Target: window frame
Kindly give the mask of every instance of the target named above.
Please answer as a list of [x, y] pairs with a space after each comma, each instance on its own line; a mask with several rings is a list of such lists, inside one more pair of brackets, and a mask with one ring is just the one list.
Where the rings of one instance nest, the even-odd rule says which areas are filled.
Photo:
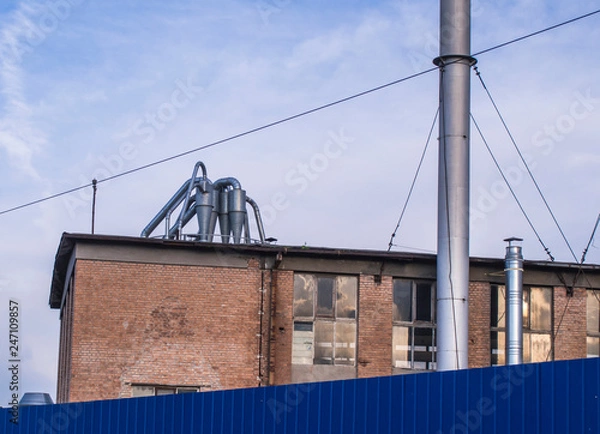
[[[435, 280], [419, 279], [414, 279], [398, 277], [393, 279], [392, 288], [392, 368], [395, 369], [422, 370], [435, 370], [437, 367], [437, 288]], [[411, 299], [410, 316], [410, 321], [397, 319], [395, 314], [396, 310], [396, 282], [410, 282], [411, 288], [410, 301]], [[418, 348], [422, 346], [415, 343], [415, 329], [431, 330], [431, 345], [425, 347], [431, 347], [431, 361], [425, 361], [415, 360], [415, 353], [419, 353]], [[419, 285], [428, 285], [430, 293], [429, 295], [430, 301], [429, 320], [424, 320], [416, 317], [419, 310], [418, 301], [418, 294]], [[407, 350], [409, 359], [405, 361], [396, 359], [396, 349], [398, 345], [395, 341], [395, 333], [403, 328], [408, 329]], [[415, 367], [415, 363], [425, 363], [425, 368]], [[401, 362], [406, 362], [406, 366], [397, 366]]]
[[[292, 365], [317, 366], [357, 366], [358, 326], [358, 303], [359, 279], [357, 275], [347, 274], [315, 273], [300, 272], [294, 274], [294, 292], [292, 313], [293, 331]], [[296, 315], [295, 309], [296, 297], [296, 276], [307, 276], [315, 281], [312, 291], [312, 316]], [[303, 358], [294, 352], [295, 340], [303, 338], [297, 335], [297, 327], [307, 327], [310, 323], [312, 327], [312, 341], [310, 342], [312, 354], [311, 363], [300, 363], [294, 361]], [[340, 278], [354, 278], [354, 291], [353, 295], [354, 309], [351, 309], [352, 316], [339, 316], [338, 308], [340, 303]], [[332, 292], [332, 307], [331, 312], [324, 313], [318, 311], [319, 295], [319, 279], [332, 279], [333, 283]], [[331, 352], [330, 363], [322, 363], [329, 357], [318, 357], [317, 348], [319, 344], [317, 340], [317, 328], [332, 326], [332, 342], [323, 342], [322, 348], [329, 348], [326, 344], [330, 343]], [[353, 341], [348, 345], [343, 341], [338, 341], [338, 330], [348, 325], [354, 326]], [[353, 357], [339, 358], [336, 353], [341, 350], [342, 353], [349, 348], [353, 348]], [[308, 360], [305, 356], [304, 360]]]
[[[588, 289], [586, 295], [586, 357], [589, 358], [600, 357], [600, 295], [593, 289]], [[589, 307], [590, 299], [593, 301], [596, 307], [596, 315], [598, 318], [598, 324], [596, 330], [590, 330], [589, 325], [590, 305]], [[597, 341], [596, 346], [598, 349], [597, 354], [592, 354], [590, 351], [590, 343], [591, 339]]]
[[[549, 286], [527, 285], [523, 285], [523, 292], [523, 363], [534, 363], [547, 360], [550, 361], [554, 360], [554, 287]], [[501, 366], [506, 364], [506, 353], [505, 342], [507, 329], [505, 320], [506, 316], [505, 304], [506, 298], [506, 285], [498, 284], [490, 284], [490, 366]], [[549, 308], [550, 320], [549, 329], [531, 328], [532, 312], [531, 293], [532, 289], [540, 289], [549, 291]], [[532, 336], [541, 336], [549, 336], [550, 346], [550, 350], [544, 360], [532, 360], [532, 345], [531, 340]], [[499, 306], [497, 306], [497, 312], [503, 311], [494, 325], [495, 317], [493, 317], [494, 299], [499, 300], [499, 298], [494, 296], [494, 287], [498, 290], [503, 289], [504, 293], [503, 297], [504, 303], [501, 311]], [[496, 334], [496, 339], [497, 345], [495, 349], [493, 345], [494, 340], [492, 335]], [[503, 326], [497, 326], [501, 319], [505, 321]], [[526, 341], [529, 341], [529, 348], [525, 349]], [[504, 339], [498, 339], [502, 333]], [[530, 355], [526, 359], [526, 354]]]
[[[173, 385], [149, 384], [131, 384], [132, 390], [132, 397], [157, 396], [171, 395], [175, 394], [190, 393], [201, 392], [211, 388], [210, 386], [205, 385], [195, 386]], [[152, 389], [152, 393], [143, 393], [135, 394], [135, 387], [141, 388]], [[160, 391], [169, 391], [173, 393], [160, 393]]]

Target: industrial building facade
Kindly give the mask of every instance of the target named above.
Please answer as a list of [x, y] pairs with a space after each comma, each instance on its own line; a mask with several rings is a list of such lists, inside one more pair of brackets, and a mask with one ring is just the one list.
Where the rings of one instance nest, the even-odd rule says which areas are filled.
[[[436, 368], [436, 256], [423, 254], [261, 245], [240, 245], [114, 236], [63, 234], [57, 253], [50, 295], [50, 308], [59, 309], [61, 323], [57, 395], [57, 403], [226, 389], [399, 374]], [[523, 325], [524, 361], [530, 362], [598, 356], [600, 335], [599, 310], [600, 266], [525, 261]], [[470, 269], [469, 302], [469, 367], [481, 367], [504, 363], [504, 259], [471, 258]]]

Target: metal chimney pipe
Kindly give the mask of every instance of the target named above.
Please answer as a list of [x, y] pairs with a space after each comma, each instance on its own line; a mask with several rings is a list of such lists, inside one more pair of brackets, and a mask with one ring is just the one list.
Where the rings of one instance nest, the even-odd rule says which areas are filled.
[[514, 237], [503, 240], [509, 243], [506, 248], [505, 263], [506, 293], [506, 333], [505, 337], [506, 361], [507, 365], [523, 364], [523, 340], [522, 336], [523, 320], [523, 265], [522, 246], [512, 244], [523, 240]]
[[437, 367], [439, 371], [468, 368], [468, 296], [469, 274], [469, 156], [470, 68], [476, 61], [470, 55], [470, 0], [440, 0], [440, 56], [433, 61], [440, 68], [440, 100], [438, 194], [438, 244], [437, 267]]

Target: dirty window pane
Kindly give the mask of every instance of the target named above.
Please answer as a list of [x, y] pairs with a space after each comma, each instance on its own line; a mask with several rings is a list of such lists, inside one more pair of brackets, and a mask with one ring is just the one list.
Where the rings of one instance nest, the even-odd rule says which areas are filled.
[[150, 396], [154, 396], [155, 391], [153, 386], [132, 386], [132, 397]]
[[431, 288], [431, 284], [427, 283], [417, 283], [416, 288], [416, 321], [432, 321], [432, 304], [431, 297], [432, 293]]
[[529, 290], [528, 290], [524, 288], [523, 291], [523, 328], [525, 329], [529, 329], [530, 327], [530, 294]]
[[334, 328], [334, 322], [316, 321], [314, 329], [315, 329], [314, 338], [315, 343], [314, 352], [314, 364], [333, 364], [333, 350]]
[[410, 346], [412, 343], [412, 339], [410, 339], [410, 327], [393, 326], [393, 366], [397, 368], [411, 368]]
[[313, 317], [313, 299], [314, 289], [316, 286], [316, 277], [311, 275], [301, 274], [294, 274], [294, 307], [293, 309], [295, 317]]
[[313, 323], [304, 323], [300, 322], [298, 323], [294, 323], [293, 340], [292, 353], [292, 364], [300, 364], [311, 365], [313, 362]]
[[530, 330], [536, 330], [551, 331], [551, 297], [552, 293], [550, 288], [536, 288], [532, 287], [530, 290]]
[[491, 326], [501, 328], [505, 327], [505, 287], [501, 285], [491, 285]]
[[598, 337], [592, 337], [588, 336], [587, 339], [587, 357], [599, 357], [600, 355], [600, 338]]
[[491, 353], [491, 365], [505, 365], [505, 332], [501, 331], [492, 331], [490, 335], [492, 355]]
[[434, 338], [433, 329], [429, 328], [414, 328], [414, 369], [432, 369], [434, 349]]
[[175, 394], [176, 393], [176, 389], [172, 388], [166, 388], [156, 387], [155, 392], [156, 390], [156, 396], [167, 395]]
[[317, 312], [316, 312], [318, 316], [333, 316], [333, 310], [334, 306], [333, 302], [334, 288], [334, 278], [326, 277], [320, 277], [317, 281]]
[[397, 279], [393, 283], [393, 299], [394, 303], [393, 316], [393, 321], [399, 321], [412, 322], [412, 281]]
[[337, 322], [335, 328], [335, 365], [354, 365], [355, 359], [355, 355], [356, 327], [355, 323]]
[[177, 389], [177, 394], [190, 393], [194, 393], [199, 391], [198, 388], [182, 387], [178, 388]]
[[600, 304], [597, 297], [600, 297], [600, 295], [595, 294], [594, 291], [589, 290], [587, 293], [587, 329], [588, 333], [596, 333], [600, 332], [600, 320], [599, 316]]
[[542, 334], [535, 334], [530, 334], [531, 350], [531, 362], [543, 362], [547, 360], [552, 360], [552, 355], [550, 354], [551, 346], [551, 340], [550, 335]]
[[528, 333], [523, 333], [523, 363], [527, 363], [531, 362], [531, 351], [530, 334]]
[[347, 318], [352, 319], [356, 318], [356, 304], [357, 282], [357, 278], [354, 276], [340, 276], [336, 277], [337, 289], [336, 318]]

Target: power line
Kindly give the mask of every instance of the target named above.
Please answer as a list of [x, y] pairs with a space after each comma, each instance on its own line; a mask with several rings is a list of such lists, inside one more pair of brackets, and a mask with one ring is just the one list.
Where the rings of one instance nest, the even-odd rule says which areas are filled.
[[556, 217], [543, 193], [528, 164], [514, 138], [505, 120], [492, 96], [483, 79], [480, 72], [476, 66], [474, 69], [479, 80], [494, 108], [517, 153], [534, 185], [552, 219], [557, 227], [563, 239], [575, 261], [578, 262], [578, 259], [573, 250], [562, 228], [558, 222]]
[[473, 57], [493, 51], [504, 47], [524, 40], [558, 28], [575, 22], [592, 16], [596, 14], [600, 13], [600, 9], [593, 11], [562, 22], [528, 34], [500, 44], [491, 47], [472, 54]]
[[420, 159], [408, 193], [407, 197], [396, 225], [395, 229], [390, 238], [388, 246], [388, 251], [390, 251], [393, 245], [393, 242], [401, 223], [406, 211], [409, 202], [411, 197], [419, 174], [424, 160], [437, 119], [439, 112], [439, 107], [435, 115], [423, 150]]
[[471, 118], [482, 140], [496, 167], [500, 173], [510, 192], [517, 204], [525, 218], [530, 227], [536, 236], [539, 242], [542, 246], [544, 250], [548, 255], [552, 262], [554, 259], [548, 248], [542, 240], [539, 234], [517, 196], [514, 190], [510, 184], [499, 163], [492, 151], [489, 145], [478, 124], [471, 113]]
[[[200, 151], [226, 143], [263, 130], [297, 119], [317, 112], [349, 101], [392, 86], [418, 77], [437, 70], [436, 66], [430, 68], [367, 90], [337, 100], [269, 123], [233, 135], [202, 146], [167, 157], [108, 177], [103, 179], [97, 180], [97, 184], [103, 183], [109, 181], [147, 169]], [[1, 211], [0, 216], [27, 207], [68, 194], [90, 187], [93, 183], [88, 183], [81, 186], [77, 187], [39, 199]]]
[[[203, 150], [276, 126], [317, 112], [349, 101], [392, 86], [429, 73], [438, 69], [438, 67], [433, 67], [416, 73], [352, 95], [281, 119], [228, 137], [193, 149], [158, 160], [157, 161], [98, 180], [96, 184], [98, 184], [141, 171], [182, 157]], [[591, 12], [545, 28], [474, 53], [473, 56], [481, 55], [527, 39], [600, 13], [600, 9]], [[50, 200], [93, 186], [92, 182], [57, 193], [10, 208], [0, 211], [0, 216], [12, 212]]]

